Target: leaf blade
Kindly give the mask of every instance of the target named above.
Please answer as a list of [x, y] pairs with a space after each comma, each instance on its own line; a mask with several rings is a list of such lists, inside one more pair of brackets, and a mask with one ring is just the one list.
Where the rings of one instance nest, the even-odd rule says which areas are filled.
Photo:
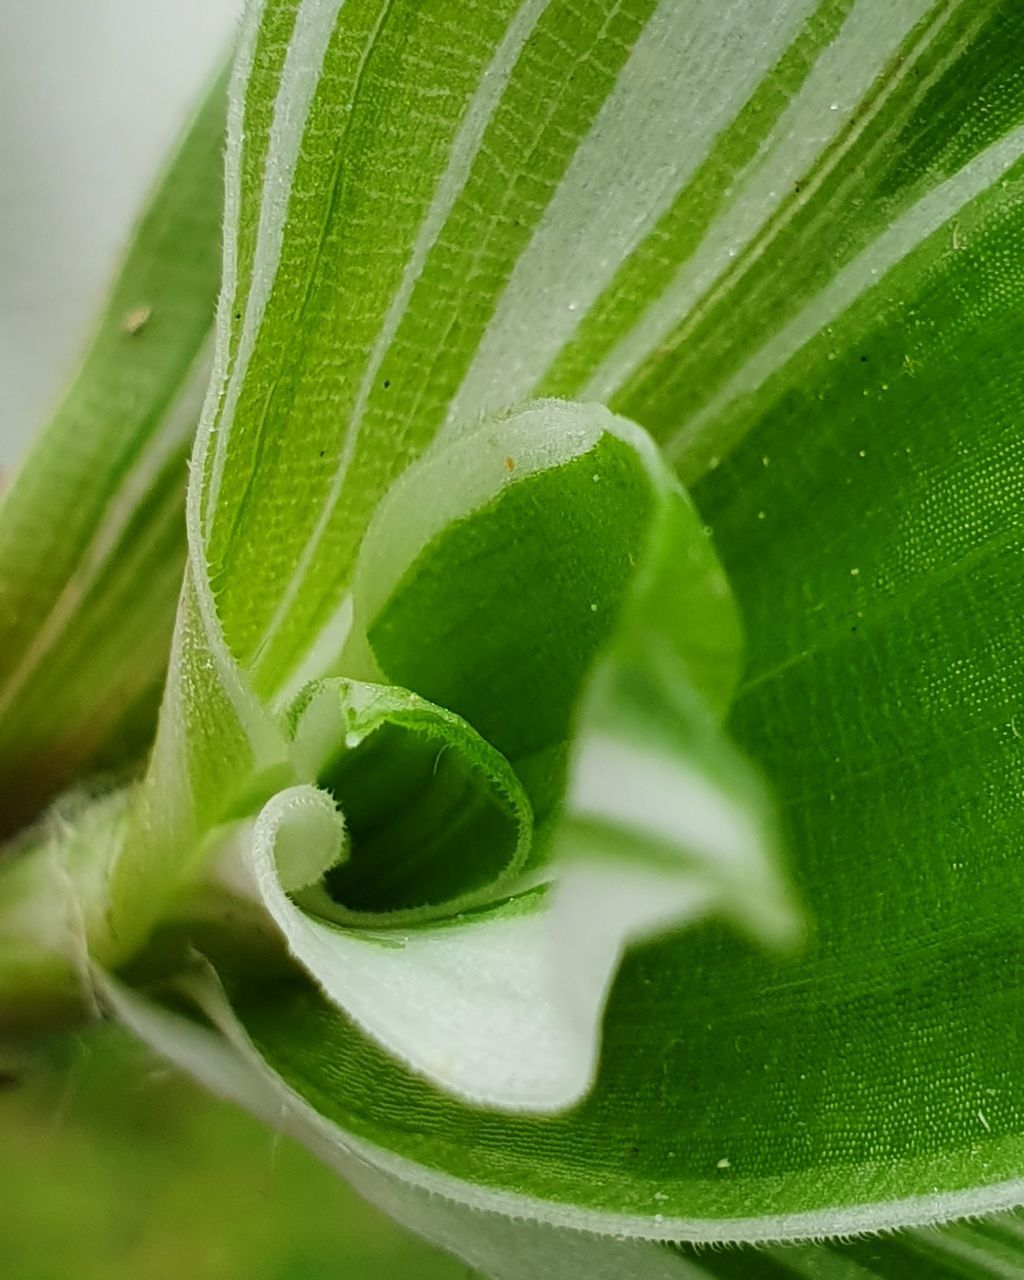
[[156, 714], [184, 555], [181, 503], [185, 481], [185, 456], [198, 418], [209, 370], [209, 338], [217, 279], [220, 207], [219, 162], [223, 134], [224, 84], [213, 85], [139, 224], [92, 345], [66, 398], [0, 506], [0, 768], [3, 779], [4, 829], [9, 832], [34, 815], [55, 792], [91, 769], [124, 765], [142, 753]]
[[[1013, 221], [1019, 200], [1019, 84], [1003, 68], [1021, 17], [996, 3], [883, 5], [869, 1], [800, 11], [806, 57], [771, 64], [785, 101], [740, 149], [738, 191], [721, 191], [707, 236], [738, 228], [739, 245], [697, 244], [684, 237], [691, 187], [668, 234], [669, 264], [685, 273], [662, 299], [630, 312], [628, 358], [602, 369], [611, 347], [572, 356], [573, 378], [600, 377], [601, 390], [659, 437], [672, 442], [725, 546], [754, 632], [754, 668], [733, 722], [752, 752], [782, 781], [804, 887], [814, 888], [825, 937], [808, 962], [762, 964], [711, 927], [634, 955], [613, 995], [600, 1091], [573, 1123], [515, 1130], [533, 1165], [503, 1167], [497, 1124], [473, 1176], [507, 1188], [520, 1178], [542, 1181], [559, 1204], [606, 1197], [605, 1209], [629, 1203], [647, 1225], [657, 1216], [722, 1236], [880, 1226], [1000, 1204], [1019, 1193], [1020, 1100], [986, 1056], [961, 1046], [987, 1042], [975, 1003], [982, 996], [996, 1027], [1010, 998], [988, 971], [1014, 962], [1016, 926], [996, 907], [1014, 901], [1013, 844], [1017, 811], [993, 791], [982, 792], [1009, 845], [982, 834], [993, 865], [972, 862], [992, 927], [986, 936], [965, 925], [948, 873], [957, 869], [932, 862], [922, 893], [935, 917], [950, 914], [964, 934], [954, 946], [939, 928], [907, 935], [942, 945], [944, 998], [921, 958], [906, 970], [886, 951], [886, 835], [935, 808], [948, 819], [936, 845], [946, 852], [965, 848], [961, 809], [976, 801], [987, 761], [1015, 785], [1012, 614], [995, 608], [1014, 583], [1007, 565], [1014, 532], [992, 534], [1017, 492], [1003, 451], [1010, 437], [1016, 361], [1006, 337], [1017, 295]], [[316, 514], [292, 523], [262, 581], [258, 618], [247, 615], [241, 579], [225, 627], [224, 656], [257, 670], [264, 694], [283, 684], [316, 636], [305, 623], [276, 651], [261, 629], [281, 601]], [[347, 588], [355, 546], [386, 483], [431, 436], [381, 413], [379, 434], [369, 431], [363, 502], [350, 513], [313, 612], [321, 622]], [[260, 525], [258, 501], [240, 515], [258, 467], [254, 452], [266, 442], [261, 412], [241, 422], [237, 502], [227, 504], [213, 569], [223, 574], [241, 522]], [[348, 40], [362, 68], [424, 42], [404, 7], [375, 55], [379, 9], [342, 17], [335, 52]], [[948, 721], [990, 753], [952, 754], [941, 737], [920, 732], [954, 697], [937, 665], [959, 662], [983, 686], [965, 715]], [[396, 1129], [433, 1121], [437, 1164], [458, 1165], [458, 1151], [445, 1146], [446, 1131], [479, 1132], [466, 1118], [389, 1076], [408, 1108]], [[913, 1090], [898, 1075], [906, 1001], [937, 1032], [942, 1057], [912, 1057], [914, 1081], [925, 1084], [929, 1125], [915, 1125]], [[263, 501], [272, 507], [315, 474], [316, 507], [336, 473], [320, 474], [318, 445], [339, 456], [336, 423], [322, 413], [303, 471], [268, 479]], [[865, 469], [876, 489], [854, 483], [867, 423], [884, 441], [908, 430], [926, 462]], [[464, 265], [455, 275], [481, 286], [474, 335], [486, 331], [526, 239], [510, 229], [500, 272], [482, 282]], [[875, 598], [897, 585], [921, 588], [879, 614], [848, 670], [859, 591], [870, 574]], [[644, 1119], [644, 1141], [598, 1156], [595, 1136], [629, 1129], [621, 1098], [640, 1094], [662, 1109]], [[871, 967], [856, 969], [848, 948], [841, 980], [826, 964], [859, 911], [869, 925]], [[886, 736], [903, 735], [931, 771], [936, 800], [904, 759], [886, 752]], [[884, 1020], [890, 1053], [872, 1061], [858, 1019], [867, 1010]], [[554, 147], [535, 220], [556, 196], [572, 157]], [[388, 314], [389, 283], [371, 271], [364, 290], [372, 317]], [[800, 1069], [806, 1042], [824, 1038], [839, 1088], [820, 1062], [812, 1073]], [[373, 1055], [343, 1043], [335, 1051], [367, 1077], [384, 1071]], [[862, 340], [887, 373], [875, 386], [856, 381]], [[853, 763], [867, 743], [876, 769], [853, 800]], [[598, 119], [602, 105], [588, 98], [577, 111], [574, 148]], [[844, 1100], [863, 1090], [891, 1106], [851, 1117]], [[997, 478], [961, 475], [963, 439]], [[378, 119], [359, 116], [361, 163], [374, 151]], [[977, 1109], [960, 1099], [994, 1088], [1002, 1100], [995, 1125], [982, 1099]], [[615, 90], [629, 53], [599, 75], [602, 102]], [[588, 56], [607, 36], [589, 27], [566, 57]], [[828, 494], [828, 522], [806, 518], [807, 493]], [[898, 526], [908, 498], [931, 513], [908, 529]], [[358, 80], [341, 73], [343, 99], [354, 122]], [[288, 1058], [265, 1015], [261, 1050]], [[830, 698], [852, 671], [861, 677], [858, 698]], [[847, 58], [846, 99], [823, 96]], [[424, 326], [420, 342], [443, 352], [445, 327]], [[338, 374], [314, 342], [310, 362], [326, 371], [320, 391]], [[948, 563], [949, 581], [918, 572], [929, 558]], [[680, 1116], [692, 1127], [682, 1153], [670, 1135]], [[936, 655], [911, 661], [914, 645], [940, 637]], [[298, 1088], [323, 1064], [289, 1064]], [[892, 770], [903, 786], [890, 785], [882, 804], [877, 772]], [[985, 570], [978, 593], [962, 587], [968, 568]], [[890, 557], [878, 517], [911, 565]], [[844, 804], [829, 784], [839, 748]], [[979, 597], [1001, 623], [971, 621]], [[650, 12], [628, 6], [632, 32], [642, 31]], [[441, 408], [459, 374], [445, 365]], [[793, 1115], [813, 1117], [813, 1133], [795, 1132]], [[978, 513], [978, 527], [959, 518], [964, 500]], [[389, 259], [390, 280], [402, 278], [402, 255]], [[944, 104], [978, 103], [977, 119]], [[509, 154], [529, 140], [513, 126]], [[397, 1132], [374, 1131], [381, 1142], [405, 1142]], [[347, 131], [333, 165], [350, 157]], [[956, 644], [945, 641], [948, 618], [957, 624]]]

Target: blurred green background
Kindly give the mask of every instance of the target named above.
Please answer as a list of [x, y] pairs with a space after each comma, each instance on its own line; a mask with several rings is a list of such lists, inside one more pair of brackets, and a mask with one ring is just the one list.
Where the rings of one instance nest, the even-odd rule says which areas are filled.
[[56, 1042], [28, 1058], [4, 1064], [0, 1094], [0, 1275], [6, 1280], [393, 1280], [467, 1280], [472, 1272], [395, 1227], [296, 1144], [274, 1134], [232, 1106], [211, 1098], [114, 1029], [100, 1028], [90, 1034]]

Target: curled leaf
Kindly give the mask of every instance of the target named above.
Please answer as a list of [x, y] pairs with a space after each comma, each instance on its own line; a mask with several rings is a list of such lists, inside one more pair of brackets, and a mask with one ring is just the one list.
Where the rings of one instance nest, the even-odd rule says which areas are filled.
[[298, 960], [330, 1000], [399, 1059], [469, 1101], [519, 1110], [560, 1110], [584, 1094], [596, 1074], [604, 1000], [627, 944], [718, 911], [773, 942], [792, 935], [797, 920], [776, 868], [769, 804], [752, 772], [728, 745], [715, 721], [737, 671], [738, 627], [728, 589], [695, 511], [643, 432], [599, 408], [546, 402], [502, 417], [431, 454], [402, 477], [371, 523], [353, 574], [351, 628], [336, 661], [341, 670], [391, 684], [341, 677], [311, 683], [288, 711], [289, 756], [298, 784], [276, 793], [233, 838], [258, 894]]

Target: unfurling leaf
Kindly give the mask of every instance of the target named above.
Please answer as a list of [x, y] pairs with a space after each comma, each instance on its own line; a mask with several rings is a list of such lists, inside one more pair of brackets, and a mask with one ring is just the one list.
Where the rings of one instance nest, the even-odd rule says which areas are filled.
[[[228, 880], [245, 881], [280, 929], [292, 954], [332, 1004], [397, 1058], [468, 1101], [519, 1110], [562, 1110], [593, 1083], [605, 996], [627, 943], [718, 911], [772, 942], [793, 935], [797, 919], [777, 870], [768, 799], [716, 725], [737, 677], [740, 631], [729, 591], [696, 512], [644, 433], [600, 407], [543, 402], [500, 417], [423, 458], [384, 498], [360, 546], [337, 657], [280, 715], [261, 721], [281, 742], [276, 764], [234, 777], [205, 834], [195, 808], [171, 826], [195, 830], [201, 863], [229, 861]], [[199, 650], [170, 671], [187, 715]], [[148, 784], [171, 792], [158, 755]], [[127, 838], [123, 865], [145, 842]], [[244, 672], [227, 672], [244, 689]], [[246, 796], [250, 818], [236, 811]]]
[[[1024, 831], [1019, 563], [1021, 316], [1024, 312], [1024, 9], [1000, 0], [494, 0], [268, 0], [248, 6], [230, 93], [223, 278], [212, 383], [195, 446], [187, 504], [188, 556], [160, 723], [147, 772], [111, 838], [104, 910], [85, 931], [104, 998], [143, 1035], [206, 1082], [289, 1128], [402, 1219], [497, 1277], [943, 1277], [1017, 1273], [1022, 1228], [1011, 1215], [940, 1231], [933, 1225], [1024, 1203], [1024, 1064], [1020, 842]], [[765, 1250], [705, 1255], [671, 1243], [766, 1242]], [[837, 1237], [897, 1227], [900, 1239], [839, 1243]], [[259, 966], [229, 923], [244, 919], [258, 939]]]

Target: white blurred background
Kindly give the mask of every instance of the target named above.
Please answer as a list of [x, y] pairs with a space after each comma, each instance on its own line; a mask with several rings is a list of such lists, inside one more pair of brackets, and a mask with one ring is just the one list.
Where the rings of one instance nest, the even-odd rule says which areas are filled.
[[0, 0], [0, 465], [9, 470], [49, 414], [75, 368], [135, 213], [191, 106], [229, 46], [241, 0]]

